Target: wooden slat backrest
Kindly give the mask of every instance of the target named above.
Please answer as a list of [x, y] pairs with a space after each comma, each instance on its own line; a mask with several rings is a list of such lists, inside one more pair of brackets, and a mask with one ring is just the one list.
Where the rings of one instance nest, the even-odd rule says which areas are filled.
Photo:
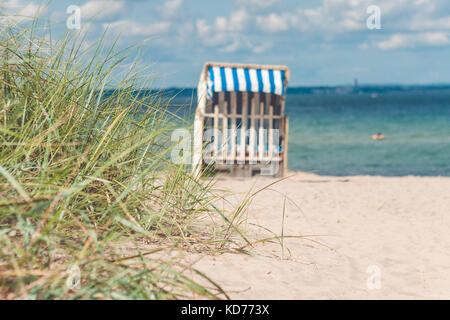
[[249, 163], [254, 164], [256, 160], [255, 157], [255, 149], [257, 141], [256, 130], [256, 125], [255, 123], [256, 121], [254, 117], [256, 115], [257, 101], [257, 97], [256, 99], [257, 94], [252, 93], [251, 96], [251, 109], [250, 130], [249, 151]]
[[[214, 139], [212, 146], [214, 159], [226, 164], [243, 164], [247, 163], [254, 164], [258, 162], [266, 162], [278, 154], [276, 147], [283, 139], [283, 149], [287, 149], [285, 133], [287, 124], [284, 120], [284, 97], [267, 93], [237, 92], [219, 92], [214, 94], [210, 107], [206, 107], [208, 112], [203, 116], [206, 127], [213, 128]], [[280, 130], [278, 141], [276, 139], [277, 135], [274, 135], [275, 130]], [[278, 155], [283, 158], [287, 156], [284, 150]]]
[[265, 145], [264, 136], [264, 121], [265, 101], [264, 96], [260, 92], [259, 96], [260, 100], [259, 105], [259, 117], [258, 138], [258, 160], [262, 162], [264, 155], [264, 143]]
[[242, 114], [241, 121], [240, 142], [240, 147], [239, 154], [238, 163], [243, 164], [245, 163], [246, 151], [247, 140], [246, 137], [247, 132], [248, 110], [248, 93], [243, 91], [242, 96], [242, 109], [241, 107]]
[[236, 133], [237, 129], [236, 127], [237, 97], [237, 93], [235, 92], [230, 92], [230, 96], [231, 116], [231, 140], [231, 151], [230, 160], [231, 160], [233, 164], [236, 158], [236, 149], [237, 151], [236, 142]]
[[213, 153], [213, 157], [216, 158], [218, 157], [219, 151], [219, 105], [215, 105], [214, 108], [214, 132]]
[[[269, 96], [269, 101], [270, 103], [268, 107], [269, 109], [269, 114], [270, 118], [268, 120], [268, 132], [267, 130], [268, 138], [268, 157], [272, 157], [273, 155], [273, 142], [274, 144], [273, 137], [273, 121], [274, 107], [272, 103], [272, 98], [270, 94]], [[267, 94], [266, 97], [267, 99]]]
[[228, 134], [227, 121], [227, 109], [228, 107], [227, 102], [225, 99], [225, 92], [221, 92], [217, 95], [219, 95], [219, 104], [221, 107], [221, 112], [223, 116], [222, 121], [222, 144], [221, 149], [222, 161], [226, 161], [227, 157], [227, 153], [228, 149], [227, 144], [228, 146], [228, 139], [227, 132]]

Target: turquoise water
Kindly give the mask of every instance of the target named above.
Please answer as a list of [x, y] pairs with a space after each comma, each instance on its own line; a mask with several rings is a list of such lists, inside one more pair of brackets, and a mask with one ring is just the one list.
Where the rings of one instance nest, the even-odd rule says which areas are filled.
[[[372, 175], [395, 176], [413, 175], [430, 176], [441, 175], [450, 176], [450, 93], [424, 92], [426, 93], [385, 93], [377, 95], [365, 94], [333, 95], [318, 95], [292, 94], [287, 96], [286, 111], [290, 118], [288, 167], [292, 170], [310, 172], [324, 175]], [[383, 141], [372, 141], [371, 135], [378, 132], [383, 133], [387, 138]]]
[[[290, 170], [337, 176], [362, 175], [400, 176], [409, 175], [432, 176], [450, 176], [450, 91], [417, 90], [412, 92], [381, 93], [329, 94], [292, 93], [288, 91], [286, 103], [286, 114], [290, 117], [288, 166]], [[172, 103], [178, 104], [177, 113], [184, 118], [192, 118], [193, 109], [191, 105], [195, 98], [188, 94], [175, 99]], [[383, 141], [373, 141], [371, 137], [378, 132], [383, 133], [387, 138]]]

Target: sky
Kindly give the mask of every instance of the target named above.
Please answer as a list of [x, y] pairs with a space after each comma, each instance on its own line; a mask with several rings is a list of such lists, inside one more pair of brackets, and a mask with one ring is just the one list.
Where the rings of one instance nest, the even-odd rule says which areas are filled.
[[[120, 34], [119, 47], [140, 44], [140, 58], [142, 63], [149, 66], [148, 72], [156, 76], [159, 87], [196, 87], [202, 67], [208, 61], [287, 65], [291, 71], [291, 86], [343, 85], [352, 83], [356, 77], [360, 84], [450, 84], [450, 0], [231, 0], [227, 1], [207, 0], [89, 0], [83, 1], [69, 0], [47, 1], [42, 7], [41, 1], [9, 0], [0, 0], [5, 12], [13, 12], [22, 16], [40, 15], [51, 21], [55, 35], [67, 31], [67, 20], [73, 12], [67, 14], [67, 8], [72, 5], [79, 6], [81, 30], [71, 28], [70, 32], [86, 32], [86, 44], [95, 44], [107, 28], [108, 41], [112, 41]], [[379, 7], [379, 28], [367, 27], [373, 25], [373, 11], [367, 11], [370, 6]]]

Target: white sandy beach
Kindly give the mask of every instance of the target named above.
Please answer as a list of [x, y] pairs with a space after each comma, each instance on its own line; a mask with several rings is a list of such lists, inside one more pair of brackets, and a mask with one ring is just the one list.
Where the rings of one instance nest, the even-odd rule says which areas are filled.
[[[257, 194], [248, 211], [248, 221], [268, 228], [280, 236], [281, 232], [283, 203], [286, 195], [285, 235], [323, 235], [308, 237], [323, 244], [319, 244], [305, 239], [285, 239], [284, 258], [280, 245], [271, 243], [259, 244], [251, 250], [262, 256], [255, 257], [239, 254], [227, 254], [216, 256], [198, 256], [199, 260], [195, 266], [220, 284], [233, 299], [414, 299], [426, 298], [450, 299], [450, 177], [372, 177], [366, 176], [344, 177], [329, 177], [299, 173]], [[239, 194], [227, 198], [236, 204], [256, 181], [254, 190], [270, 184], [272, 179], [260, 177], [246, 180], [227, 178], [220, 179], [217, 186]], [[380, 289], [367, 287], [367, 280], [376, 270], [380, 271]], [[269, 234], [262, 230], [252, 237], [263, 237]], [[250, 233], [255, 232], [256, 228], [252, 228]]]

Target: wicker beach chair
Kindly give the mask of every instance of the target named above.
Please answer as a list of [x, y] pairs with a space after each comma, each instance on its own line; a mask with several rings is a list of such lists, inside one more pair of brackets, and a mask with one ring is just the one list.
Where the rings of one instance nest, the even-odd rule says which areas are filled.
[[289, 69], [285, 66], [256, 65], [221, 63], [205, 63], [198, 86], [198, 104], [195, 116], [194, 135], [193, 171], [199, 175], [205, 166], [212, 167], [216, 170], [225, 170], [236, 176], [251, 176], [256, 172], [264, 175], [281, 176], [285, 174], [287, 166], [288, 118], [284, 115], [286, 90], [289, 78]]

